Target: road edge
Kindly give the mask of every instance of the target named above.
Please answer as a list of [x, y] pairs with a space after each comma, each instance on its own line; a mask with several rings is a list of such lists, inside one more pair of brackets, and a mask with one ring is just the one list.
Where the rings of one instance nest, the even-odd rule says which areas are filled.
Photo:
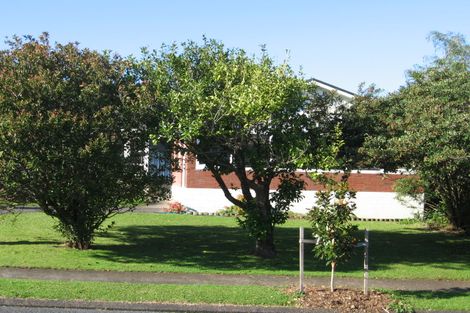
[[131, 302], [116, 302], [94, 301], [74, 301], [52, 300], [13, 298], [0, 298], [0, 306], [11, 306], [30, 307], [53, 308], [84, 309], [118, 310], [137, 311], [181, 312], [217, 313], [221, 312], [236, 313], [333, 313], [336, 311], [326, 310], [320, 310], [304, 309], [292, 307], [268, 306], [251, 306], [218, 304], [187, 304], [165, 303]]

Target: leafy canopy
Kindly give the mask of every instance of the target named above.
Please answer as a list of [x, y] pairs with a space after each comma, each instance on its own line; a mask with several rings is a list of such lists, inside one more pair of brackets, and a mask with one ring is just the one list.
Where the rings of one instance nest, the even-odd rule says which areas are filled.
[[139, 101], [138, 77], [130, 64], [117, 56], [79, 48], [78, 44], [74, 43], [50, 45], [47, 33], [36, 39], [28, 36], [24, 38], [14, 37], [8, 42], [9, 48], [0, 52], [0, 197], [9, 201], [37, 203], [45, 213], [57, 219], [59, 228], [72, 246], [86, 249], [92, 241], [94, 232], [108, 217], [149, 197], [160, 198], [165, 195], [165, 188], [161, 187], [165, 179], [159, 175], [159, 170], [147, 171], [142, 167], [142, 158], [148, 142], [150, 123], [147, 110]]
[[[230, 201], [244, 210], [245, 218], [241, 223], [257, 241], [257, 246], [268, 254], [274, 254], [273, 233], [275, 225], [285, 222], [288, 209], [292, 202], [299, 200], [304, 183], [295, 173], [296, 169], [303, 166], [316, 166], [330, 155], [328, 144], [333, 137], [328, 108], [334, 104], [336, 99], [329, 94], [319, 93], [316, 87], [295, 74], [287, 64], [275, 65], [264, 49], [260, 58], [250, 57], [241, 49], [228, 49], [216, 41], [204, 39], [201, 45], [191, 42], [165, 47], [159, 52], [145, 53], [142, 63], [148, 75], [150, 93], [154, 95], [154, 102], [166, 107], [166, 114], [160, 133], [167, 141], [176, 143], [177, 150], [197, 157], [210, 171]], [[237, 177], [239, 184], [235, 186], [228, 186], [223, 176], [231, 173]], [[239, 200], [231, 192], [232, 187], [241, 188], [244, 200]], [[270, 186], [275, 190], [270, 192]]]
[[389, 164], [389, 170], [401, 167], [414, 171], [418, 174], [420, 184], [410, 181], [417, 188], [408, 188], [417, 192], [425, 191], [433, 193], [445, 208], [450, 221], [456, 227], [470, 232], [470, 160], [470, 48], [462, 35], [434, 33], [430, 36], [440, 53], [428, 64], [409, 71], [409, 79], [407, 84], [397, 92], [375, 101], [389, 104], [394, 109], [385, 111], [383, 119], [386, 131], [366, 139], [365, 152], [376, 164]]

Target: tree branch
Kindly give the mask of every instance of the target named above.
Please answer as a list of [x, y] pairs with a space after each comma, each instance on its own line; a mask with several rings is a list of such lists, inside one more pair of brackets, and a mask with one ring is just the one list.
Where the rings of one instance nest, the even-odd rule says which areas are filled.
[[244, 202], [237, 199], [232, 195], [226, 184], [223, 180], [219, 172], [212, 166], [210, 166], [209, 169], [219, 185], [223, 191], [225, 196], [229, 201], [238, 206], [242, 208], [246, 207]]

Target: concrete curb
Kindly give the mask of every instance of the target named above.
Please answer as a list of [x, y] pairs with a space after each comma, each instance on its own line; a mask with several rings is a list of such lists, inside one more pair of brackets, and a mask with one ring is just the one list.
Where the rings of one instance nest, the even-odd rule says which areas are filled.
[[147, 303], [112, 302], [92, 301], [72, 301], [50, 300], [25, 299], [13, 298], [0, 298], [0, 306], [32, 307], [49, 308], [84, 309], [116, 310], [160, 312], [182, 312], [217, 313], [221, 312], [234, 313], [333, 313], [336, 311], [326, 310], [320, 310], [304, 309], [289, 307], [273, 307], [251, 306], [227, 305], [193, 304]]

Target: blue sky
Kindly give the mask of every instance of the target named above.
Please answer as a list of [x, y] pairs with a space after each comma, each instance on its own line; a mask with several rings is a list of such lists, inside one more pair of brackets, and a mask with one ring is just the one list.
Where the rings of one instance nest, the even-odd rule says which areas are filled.
[[[290, 51], [290, 62], [297, 70], [301, 65], [306, 76], [320, 79], [355, 92], [360, 82], [374, 83], [388, 91], [393, 91], [405, 83], [405, 71], [423, 62], [423, 58], [434, 53], [433, 45], [425, 39], [431, 30], [459, 32], [470, 39], [470, 0], [374, 0], [324, 1], [310, 0], [271, 1], [175, 0], [171, 1], [133, 0], [126, 1], [114, 0], [69, 0], [11, 0], [1, 2], [0, 37], [28, 34], [37, 35], [47, 30], [55, 42], [79, 41], [82, 46], [99, 50], [110, 49], [123, 55], [138, 54], [141, 47], [159, 48], [161, 44], [190, 39], [199, 41], [203, 35], [223, 41], [227, 46], [243, 48], [250, 53], [257, 53], [261, 44], [266, 44], [269, 54], [280, 62], [286, 57], [286, 49]], [[6, 47], [2, 42], [0, 48]]]

